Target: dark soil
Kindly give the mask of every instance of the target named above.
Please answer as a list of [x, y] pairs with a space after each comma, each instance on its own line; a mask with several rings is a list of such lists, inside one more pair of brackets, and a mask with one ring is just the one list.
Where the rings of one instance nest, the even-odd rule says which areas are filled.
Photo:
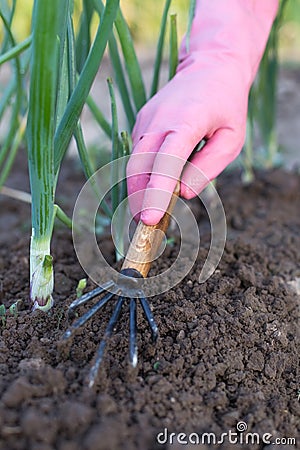
[[[71, 347], [66, 349], [58, 343], [68, 324], [67, 307], [74, 298], [77, 281], [84, 276], [73, 251], [71, 233], [60, 225], [56, 229], [53, 245], [56, 278], [55, 291], [55, 305], [50, 313], [32, 312], [29, 301], [28, 268], [30, 221], [30, 209], [28, 205], [0, 196], [0, 236], [0, 302], [8, 307], [18, 299], [22, 300], [18, 317], [8, 315], [5, 327], [0, 325], [0, 448], [4, 450], [111, 450], [205, 448], [210, 446], [157, 445], [155, 436], [167, 426], [169, 433], [214, 432], [218, 438], [231, 429], [235, 432], [238, 421], [246, 422], [249, 432], [270, 433], [272, 443], [277, 438], [298, 438], [298, 445], [276, 445], [278, 449], [300, 448], [299, 296], [296, 292], [296, 280], [300, 275], [300, 176], [278, 170], [265, 174], [258, 174], [255, 182], [247, 187], [241, 185], [239, 177], [231, 174], [222, 178], [219, 190], [226, 212], [228, 227], [228, 238], [224, 254], [217, 271], [205, 284], [199, 285], [197, 281], [207, 250], [209, 238], [206, 214], [199, 212], [200, 229], [204, 231], [199, 257], [194, 268], [181, 284], [167, 293], [150, 300], [161, 334], [155, 347], [150, 342], [150, 334], [143, 318], [139, 317], [139, 363], [136, 371], [129, 370], [127, 362], [128, 315], [124, 312], [109, 348], [95, 388], [87, 389], [86, 380], [92, 360], [112, 308], [94, 318], [74, 339]], [[59, 202], [70, 211], [83, 180], [70, 162], [61, 179], [63, 190]], [[224, 438], [224, 443], [213, 447], [225, 449], [238, 448], [260, 449], [273, 448], [266, 443], [234, 445]], [[9, 183], [16, 187], [28, 187], [21, 160]], [[157, 272], [170, 265], [178, 250], [170, 246], [153, 270]]]

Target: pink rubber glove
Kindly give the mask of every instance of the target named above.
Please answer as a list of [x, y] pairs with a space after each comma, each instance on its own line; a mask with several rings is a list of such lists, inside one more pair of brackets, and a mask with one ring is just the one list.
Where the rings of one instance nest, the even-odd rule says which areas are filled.
[[[127, 171], [129, 195], [136, 194], [128, 200], [134, 217], [142, 211], [140, 216], [144, 223], [151, 225], [159, 221], [167, 207], [177, 179], [181, 176], [181, 196], [190, 199], [200, 192], [210, 180], [214, 179], [240, 152], [244, 142], [246, 125], [248, 94], [258, 68], [278, 6], [278, 0], [198, 0], [190, 38], [190, 50], [186, 51], [185, 40], [181, 45], [179, 66], [173, 79], [162, 88], [139, 112], [133, 132], [133, 153], [128, 162]], [[207, 141], [205, 147], [193, 155], [189, 167], [184, 169], [184, 165], [195, 147], [204, 137]], [[201, 170], [207, 178], [197, 176], [198, 171], [193, 171], [193, 165]]]

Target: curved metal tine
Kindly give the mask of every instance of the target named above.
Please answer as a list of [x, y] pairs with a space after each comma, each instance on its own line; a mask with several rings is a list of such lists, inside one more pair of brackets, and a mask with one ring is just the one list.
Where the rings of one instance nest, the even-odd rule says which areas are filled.
[[136, 367], [138, 359], [137, 348], [137, 313], [136, 300], [132, 298], [130, 300], [130, 335], [129, 350], [130, 364], [134, 367]]
[[145, 296], [139, 298], [141, 304], [144, 312], [146, 316], [146, 318], [151, 329], [152, 335], [152, 339], [154, 343], [157, 340], [158, 336], [158, 328], [154, 318], [147, 299]]
[[108, 293], [101, 299], [88, 311], [81, 317], [74, 322], [68, 330], [64, 333], [63, 338], [63, 339], [67, 339], [71, 336], [74, 331], [82, 326], [95, 314], [117, 293], [119, 289], [115, 286], [114, 292], [110, 292]]
[[110, 280], [102, 285], [83, 295], [79, 298], [75, 300], [71, 303], [69, 307], [69, 311], [72, 310], [94, 298], [105, 291], [106, 290], [110, 289], [114, 284], [114, 282]]
[[89, 377], [89, 387], [93, 387], [99, 368], [102, 361], [107, 341], [111, 336], [115, 326], [118, 320], [125, 298], [126, 297], [119, 297], [113, 313], [105, 331], [104, 336], [100, 344], [96, 355], [96, 359], [94, 364], [91, 369]]

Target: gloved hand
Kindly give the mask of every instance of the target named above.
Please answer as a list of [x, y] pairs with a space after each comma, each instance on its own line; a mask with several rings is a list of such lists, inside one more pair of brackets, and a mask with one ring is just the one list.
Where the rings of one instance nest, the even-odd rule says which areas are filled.
[[[198, 194], [210, 180], [214, 179], [239, 153], [244, 143], [249, 90], [256, 74], [278, 6], [278, 0], [198, 0], [190, 37], [190, 48], [188, 52], [184, 40], [181, 46], [177, 71], [173, 79], [145, 104], [138, 114], [133, 133], [133, 152], [127, 165], [128, 194], [137, 194], [128, 200], [134, 217], [142, 210], [140, 217], [144, 223], [150, 225], [158, 223], [167, 207], [177, 179], [181, 176], [181, 196], [188, 199]], [[192, 156], [190, 165], [184, 170], [185, 164], [196, 146], [204, 137], [207, 141], [203, 149]], [[193, 167], [198, 168], [205, 175], [199, 177]], [[158, 195], [157, 188], [168, 193], [165, 195]]]

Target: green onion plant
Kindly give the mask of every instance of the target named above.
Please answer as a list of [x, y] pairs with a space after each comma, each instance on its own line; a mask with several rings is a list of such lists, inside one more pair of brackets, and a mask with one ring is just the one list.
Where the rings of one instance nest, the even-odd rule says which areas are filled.
[[[274, 22], [258, 72], [256, 79], [250, 91], [249, 101], [246, 140], [244, 150], [241, 156], [244, 172], [243, 179], [246, 183], [252, 181], [254, 177], [253, 168], [257, 167], [269, 169], [281, 163], [280, 152], [276, 129], [277, 99], [278, 78], [279, 64], [278, 56], [279, 42], [279, 34], [280, 28], [284, 20], [284, 14], [288, 0], [281, 0], [278, 13]], [[261, 144], [260, 152], [255, 152], [254, 148], [257, 144], [256, 134], [258, 134], [259, 140]]]
[[34, 307], [47, 311], [53, 305], [53, 263], [50, 249], [55, 215], [59, 209], [55, 207], [55, 190], [60, 167], [71, 137], [75, 135], [83, 167], [89, 168], [88, 175], [92, 172], [86, 154], [80, 125], [78, 121], [100, 64], [119, 5], [119, 0], [107, 0], [94, 41], [84, 61], [80, 66], [81, 71], [78, 77], [75, 71], [71, 17], [72, 5], [68, 0], [56, 0], [52, 2], [36, 0], [34, 6], [32, 30], [30, 88], [27, 131], [28, 155], [32, 203], [32, 232], [30, 252], [30, 291]]
[[22, 300], [18, 300], [15, 302], [7, 309], [4, 304], [1, 304], [0, 307], [0, 326], [1, 324], [3, 328], [4, 327], [6, 326], [6, 321], [8, 312], [16, 319], [18, 315], [18, 304], [21, 303]]
[[81, 279], [80, 279], [77, 285], [76, 290], [76, 297], [79, 298], [83, 295], [83, 291], [85, 290], [87, 283], [87, 279], [85, 278]]

